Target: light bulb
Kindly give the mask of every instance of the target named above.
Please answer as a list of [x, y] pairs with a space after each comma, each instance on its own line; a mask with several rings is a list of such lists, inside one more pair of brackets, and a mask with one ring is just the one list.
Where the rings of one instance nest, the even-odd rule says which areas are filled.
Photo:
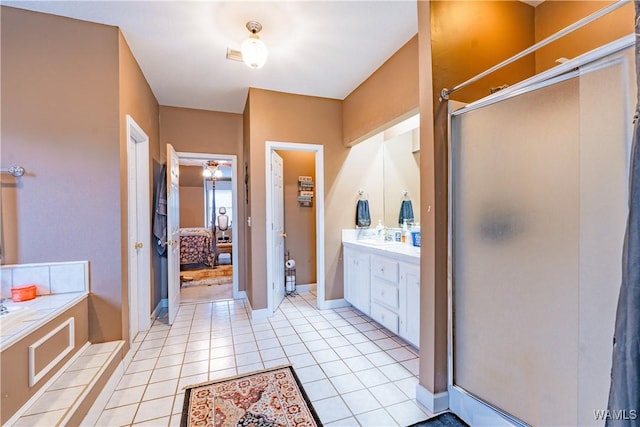
[[243, 62], [252, 69], [259, 69], [263, 67], [266, 62], [268, 55], [268, 51], [266, 46], [259, 38], [257, 34], [251, 34], [249, 38], [242, 43], [241, 48]]

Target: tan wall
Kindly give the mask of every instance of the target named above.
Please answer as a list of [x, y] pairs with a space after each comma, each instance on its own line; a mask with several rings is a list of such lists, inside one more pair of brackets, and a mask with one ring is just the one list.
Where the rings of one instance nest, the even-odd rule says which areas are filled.
[[313, 207], [301, 207], [297, 201], [298, 193], [298, 176], [311, 176], [315, 184], [315, 153], [278, 150], [278, 154], [283, 158], [284, 208], [285, 230], [287, 234], [285, 241], [285, 254], [287, 250], [296, 262], [296, 284], [311, 284], [316, 283], [316, 230], [315, 199]]
[[[238, 183], [238, 201], [237, 212], [238, 224], [246, 224], [246, 207], [244, 191], [243, 114], [238, 114], [174, 107], [160, 106], [160, 130], [161, 152], [165, 153], [167, 143], [171, 143], [177, 152], [236, 155], [237, 159]], [[240, 260], [246, 252], [244, 227], [238, 227], [238, 248]], [[246, 280], [246, 268], [241, 261], [239, 268], [238, 277], [240, 290], [245, 290]], [[202, 209], [200, 212], [200, 218], [202, 218]], [[179, 203], [183, 206], [183, 199]], [[202, 226], [202, 219], [199, 226]], [[201, 195], [202, 188], [199, 189]]]
[[205, 227], [204, 216], [204, 190], [202, 172], [202, 167], [198, 166], [192, 166], [180, 165], [180, 222], [179, 226], [182, 228], [187, 227]]
[[180, 228], [191, 227], [204, 227], [204, 204], [203, 187], [189, 187], [180, 185]]
[[[442, 1], [431, 1], [433, 81], [434, 91], [438, 96], [443, 88], [451, 88], [464, 81], [531, 46], [534, 42], [534, 8], [519, 1]], [[512, 84], [532, 75], [534, 71], [534, 56], [530, 55], [453, 94], [450, 99], [468, 102], [490, 94], [490, 88], [506, 84]]]
[[[588, 25], [537, 51], [535, 55], [536, 67], [536, 74], [557, 65], [556, 59], [563, 57], [570, 59], [610, 42], [634, 32], [634, 10], [633, 1], [628, 4]], [[615, 1], [545, 1], [535, 8], [535, 41], [537, 42], [553, 34], [571, 24], [609, 5]]]
[[[121, 211], [121, 236], [122, 242], [128, 242], [128, 224], [126, 175], [127, 171], [126, 165], [127, 129], [126, 116], [130, 115], [149, 137], [149, 187], [151, 214], [153, 216], [154, 165], [160, 160], [158, 118], [158, 103], [136, 60], [133, 55], [122, 33], [118, 31], [119, 51], [119, 68], [120, 136], [121, 148], [120, 152], [121, 162], [121, 202], [123, 207]], [[160, 267], [161, 260], [155, 249], [155, 244], [152, 243], [150, 255], [152, 267], [150, 281], [150, 301], [149, 314], [156, 307], [161, 298], [163, 280]], [[127, 244], [122, 244], [121, 249], [121, 255], [124, 266], [121, 273], [122, 293], [122, 307], [123, 337], [127, 340], [129, 330], [128, 263]], [[151, 229], [147, 232], [152, 235]]]
[[[245, 208], [245, 220], [241, 224], [239, 229], [244, 231], [244, 237], [243, 241], [245, 249], [244, 253], [249, 261], [250, 260], [253, 253], [251, 229], [248, 221], [251, 216], [251, 188], [249, 185], [249, 171], [251, 170], [250, 117], [251, 98], [248, 93], [243, 114], [243, 150], [242, 148], [244, 162], [239, 164], [243, 171], [242, 175], [243, 177], [242, 190], [239, 199]], [[253, 294], [253, 278], [251, 264], [248, 261], [240, 264], [243, 270], [245, 281], [245, 289], [250, 301]]]
[[22, 164], [28, 173], [5, 187], [8, 178], [3, 177], [3, 200], [15, 201], [15, 205], [2, 208], [14, 212], [15, 222], [5, 221], [4, 228], [12, 237], [6, 240], [6, 263], [27, 263], [90, 260], [91, 293], [89, 304], [90, 341], [97, 342], [114, 340], [123, 338], [122, 316], [124, 263], [123, 254], [123, 208], [120, 179], [121, 171], [120, 130], [119, 126], [118, 33], [117, 28], [11, 8], [3, 6], [1, 10], [2, 100], [1, 136], [2, 142], [2, 165]]
[[171, 143], [177, 152], [187, 152], [238, 155], [241, 162], [242, 142], [242, 115], [238, 114], [165, 106], [160, 106], [160, 126], [161, 150], [165, 150], [165, 144]]
[[[418, 2], [418, 31], [420, 52], [419, 56], [420, 118], [420, 155], [421, 249], [420, 273], [421, 277], [420, 296], [420, 347], [419, 382], [432, 393], [443, 391], [442, 382], [443, 375], [446, 383], [446, 321], [442, 323], [440, 305], [444, 303], [440, 294], [443, 285], [436, 287], [435, 264], [435, 253], [436, 249], [435, 228], [436, 221], [435, 214], [436, 193], [434, 172], [436, 157], [434, 134], [434, 120], [432, 73], [431, 8], [430, 2]], [[437, 304], [435, 298], [438, 293]]]
[[418, 37], [414, 36], [366, 80], [345, 98], [343, 104], [343, 142], [347, 147], [370, 137], [416, 112], [419, 106], [418, 89]]
[[325, 265], [326, 299], [342, 298], [343, 288], [342, 284], [341, 229], [349, 226], [352, 222], [350, 212], [346, 212], [343, 201], [333, 200], [335, 182], [348, 151], [342, 144], [342, 106], [339, 100], [296, 95], [250, 88], [249, 92], [248, 117], [249, 134], [248, 145], [250, 167], [249, 178], [251, 223], [250, 236], [251, 241], [250, 264], [252, 285], [248, 285], [248, 293], [253, 310], [267, 308], [266, 268], [265, 155], [265, 141], [271, 141], [319, 144], [324, 146], [325, 192]]

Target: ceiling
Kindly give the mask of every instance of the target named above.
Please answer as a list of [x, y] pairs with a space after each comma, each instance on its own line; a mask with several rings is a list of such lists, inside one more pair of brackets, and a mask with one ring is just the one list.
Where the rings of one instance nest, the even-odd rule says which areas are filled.
[[[249, 87], [307, 95], [343, 99], [403, 45], [417, 33], [417, 0], [366, 1], [130, 1], [1, 1], [6, 5], [120, 27], [160, 105], [239, 113], [243, 111]], [[264, 27], [259, 36], [269, 48], [269, 59], [261, 70], [251, 70], [242, 63], [225, 59], [227, 48], [239, 50], [241, 42], [249, 35], [245, 25], [248, 20], [258, 20]]]

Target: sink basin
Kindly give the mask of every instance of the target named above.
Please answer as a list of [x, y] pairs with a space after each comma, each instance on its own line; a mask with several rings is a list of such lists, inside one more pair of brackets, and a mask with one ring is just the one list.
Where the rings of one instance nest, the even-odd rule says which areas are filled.
[[362, 240], [358, 240], [358, 242], [366, 244], [374, 245], [379, 246], [391, 246], [400, 245], [403, 243], [392, 241], [382, 241], [374, 239], [360, 239]]
[[5, 314], [0, 315], [0, 326], [3, 334], [9, 332], [10, 328], [18, 324], [26, 319], [32, 313], [31, 309], [27, 307], [13, 306], [7, 306], [8, 310]]

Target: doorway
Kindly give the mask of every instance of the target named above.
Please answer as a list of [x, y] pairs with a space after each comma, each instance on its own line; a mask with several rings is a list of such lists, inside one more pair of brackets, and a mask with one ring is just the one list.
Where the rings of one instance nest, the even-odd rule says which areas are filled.
[[[317, 297], [317, 308], [322, 309], [327, 308], [325, 300], [324, 233], [324, 178], [323, 145], [267, 141], [265, 145], [266, 218], [267, 230], [266, 236], [267, 250], [266, 252], [267, 280], [267, 291], [268, 315], [273, 315], [284, 296], [284, 289], [285, 283], [278, 278], [284, 277], [284, 268], [285, 260], [279, 258], [277, 249], [280, 243], [277, 233], [286, 235], [286, 230], [282, 231], [277, 230], [269, 225], [280, 219], [274, 217], [279, 210], [275, 207], [282, 203], [280, 191], [274, 191], [274, 178], [272, 172], [272, 162], [277, 152], [285, 151], [304, 152], [310, 152], [314, 153], [315, 166], [314, 170], [315, 176], [313, 202], [313, 207], [315, 214], [316, 291]], [[282, 167], [286, 170], [287, 166], [285, 161]]]
[[235, 155], [178, 152], [180, 171], [180, 259], [180, 298], [182, 303], [190, 303], [240, 298], [238, 275], [238, 259], [237, 160]]

